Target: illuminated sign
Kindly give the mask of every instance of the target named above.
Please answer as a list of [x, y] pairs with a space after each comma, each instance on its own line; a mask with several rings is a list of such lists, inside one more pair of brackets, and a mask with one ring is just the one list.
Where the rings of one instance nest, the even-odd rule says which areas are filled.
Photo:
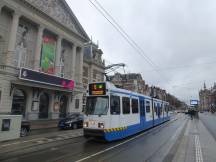
[[190, 100], [190, 105], [193, 106], [198, 105], [198, 102], [200, 101], [196, 100]]
[[89, 84], [89, 95], [106, 95], [106, 84], [104, 83], [91, 83], [93, 84]]

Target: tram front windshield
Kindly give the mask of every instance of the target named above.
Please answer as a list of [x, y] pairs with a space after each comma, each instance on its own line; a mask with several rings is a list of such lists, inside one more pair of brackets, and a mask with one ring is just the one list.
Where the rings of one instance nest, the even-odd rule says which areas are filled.
[[106, 115], [108, 110], [108, 96], [90, 96], [88, 97], [87, 98], [86, 109], [85, 113], [87, 114], [85, 115]]

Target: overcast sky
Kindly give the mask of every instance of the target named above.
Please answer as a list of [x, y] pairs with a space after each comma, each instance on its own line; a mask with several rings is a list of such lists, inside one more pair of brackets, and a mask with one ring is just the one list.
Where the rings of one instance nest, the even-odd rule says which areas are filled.
[[[104, 52], [103, 58], [109, 63], [125, 63], [127, 66], [126, 71], [129, 72], [141, 73], [147, 84], [159, 86], [165, 89], [169, 92], [175, 95], [180, 99], [188, 102], [191, 99], [198, 99], [198, 91], [203, 85], [204, 80], [208, 87], [212, 86], [216, 80], [216, 19], [216, 0], [97, 0], [116, 20], [123, 28], [139, 45], [143, 49], [145, 53], [156, 65], [153, 69], [122, 37], [113, 27], [91, 4], [88, 0], [66, 0], [74, 13], [89, 36], [92, 36], [94, 42], [99, 41], [99, 46]], [[156, 73], [155, 68], [159, 68]]]

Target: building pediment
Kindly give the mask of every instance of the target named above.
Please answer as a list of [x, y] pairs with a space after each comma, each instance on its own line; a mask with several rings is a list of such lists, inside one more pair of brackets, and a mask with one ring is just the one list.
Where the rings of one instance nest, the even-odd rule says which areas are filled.
[[68, 5], [65, 0], [24, 0], [27, 2], [44, 13], [51, 17], [55, 20], [71, 30], [79, 34], [85, 38], [85, 39], [89, 40], [88, 36], [77, 19]]

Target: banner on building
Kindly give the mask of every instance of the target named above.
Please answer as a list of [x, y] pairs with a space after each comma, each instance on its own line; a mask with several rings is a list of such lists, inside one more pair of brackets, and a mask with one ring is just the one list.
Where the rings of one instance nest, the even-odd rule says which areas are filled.
[[56, 40], [53, 38], [48, 36], [44, 36], [43, 39], [43, 41], [41, 53], [41, 63], [40, 61], [41, 66], [41, 70], [46, 73], [53, 74], [54, 74], [54, 65], [55, 61], [56, 47]]
[[75, 85], [74, 81], [72, 80], [67, 79], [52, 75], [40, 72], [35, 71], [30, 69], [25, 68], [21, 68], [20, 70], [20, 74], [19, 79], [34, 82], [44, 84], [56, 86], [64, 88], [64, 89], [73, 90]]

